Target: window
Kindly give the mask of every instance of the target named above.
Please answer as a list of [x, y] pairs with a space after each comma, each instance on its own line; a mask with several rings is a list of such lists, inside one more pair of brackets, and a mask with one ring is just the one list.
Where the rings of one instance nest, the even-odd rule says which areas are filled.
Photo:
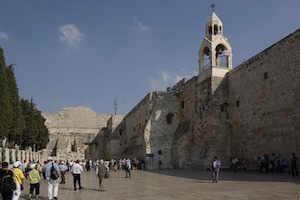
[[263, 80], [267, 79], [268, 77], [268, 73], [266, 71], [263, 75]]
[[122, 129], [119, 129], [119, 134], [121, 137], [123, 130]]
[[240, 103], [238, 99], [236, 102], [236, 107], [239, 107], [240, 105]]
[[182, 101], [181, 104], [181, 108], [184, 108], [184, 101]]
[[169, 113], [166, 118], [167, 118], [167, 124], [172, 124], [172, 119], [174, 115], [171, 113]]

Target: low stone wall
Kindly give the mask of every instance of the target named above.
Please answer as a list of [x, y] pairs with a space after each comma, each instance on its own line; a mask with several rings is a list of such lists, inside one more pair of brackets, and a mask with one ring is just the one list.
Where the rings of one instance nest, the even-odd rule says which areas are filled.
[[0, 160], [5, 161], [11, 164], [16, 161], [18, 160], [23, 162], [25, 159], [28, 163], [28, 161], [34, 161], [42, 163], [43, 161], [47, 159], [47, 155], [44, 153], [43, 152], [45, 151], [38, 151], [36, 152], [32, 150], [32, 148], [27, 149], [29, 150], [20, 150], [15, 148], [13, 149], [0, 147]]

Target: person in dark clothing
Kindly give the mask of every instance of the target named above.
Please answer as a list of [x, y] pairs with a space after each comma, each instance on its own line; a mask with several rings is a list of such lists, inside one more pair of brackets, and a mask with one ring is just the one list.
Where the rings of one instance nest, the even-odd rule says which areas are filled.
[[[10, 165], [6, 162], [3, 162], [2, 165], [2, 169], [0, 171], [0, 187], [1, 189], [1, 185], [2, 179], [3, 177], [8, 174], [14, 176], [12, 171], [10, 169], [9, 171], [8, 165]], [[13, 191], [9, 192], [1, 191], [1, 193], [3, 200], [11, 200], [13, 195]]]
[[297, 157], [295, 153], [292, 153], [292, 173], [293, 177], [297, 177], [296, 178], [298, 177], [297, 162]]

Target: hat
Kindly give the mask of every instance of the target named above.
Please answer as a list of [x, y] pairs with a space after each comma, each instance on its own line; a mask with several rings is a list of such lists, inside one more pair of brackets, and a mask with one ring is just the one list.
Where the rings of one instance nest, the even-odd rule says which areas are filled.
[[3, 162], [2, 164], [2, 168], [7, 168], [9, 164], [7, 163], [9, 162]]
[[19, 161], [17, 161], [13, 163], [13, 167], [16, 168], [18, 168], [21, 164], [21, 162]]
[[32, 164], [30, 164], [30, 168], [33, 169], [35, 168], [36, 164], [34, 163]]
[[48, 159], [48, 161], [52, 161], [52, 157], [48, 157], [47, 161]]

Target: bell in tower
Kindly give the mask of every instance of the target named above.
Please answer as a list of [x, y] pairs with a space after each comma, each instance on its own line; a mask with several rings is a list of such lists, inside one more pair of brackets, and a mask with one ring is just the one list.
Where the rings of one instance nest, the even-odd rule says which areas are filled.
[[199, 59], [199, 80], [200, 82], [209, 77], [214, 76], [224, 77], [227, 72], [232, 69], [232, 61], [231, 46], [227, 39], [223, 34], [223, 26], [222, 22], [219, 18], [214, 11], [215, 6], [213, 3], [212, 8], [212, 13], [206, 25], [205, 30], [205, 37], [202, 42], [200, 49], [198, 53]]

